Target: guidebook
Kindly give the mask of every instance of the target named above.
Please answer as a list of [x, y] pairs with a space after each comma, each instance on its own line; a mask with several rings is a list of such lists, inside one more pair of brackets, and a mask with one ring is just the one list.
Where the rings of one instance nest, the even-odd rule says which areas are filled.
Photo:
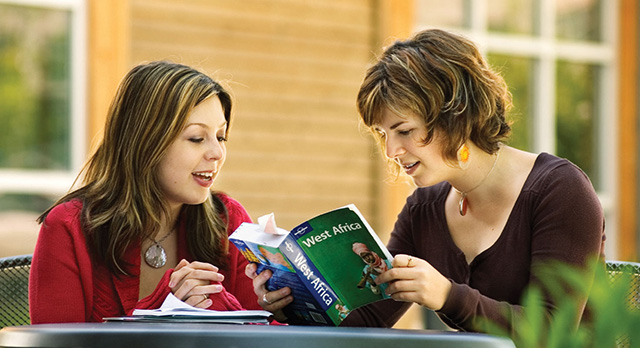
[[291, 287], [294, 301], [282, 310], [293, 322], [311, 325], [339, 325], [353, 309], [388, 297], [385, 292], [386, 284], [376, 284], [374, 280], [381, 273], [391, 268], [392, 257], [355, 205], [351, 204], [319, 215], [301, 224], [289, 231], [277, 227], [273, 214], [258, 218], [259, 224], [242, 223], [230, 237], [230, 241], [234, 243], [247, 260], [258, 264], [258, 272], [268, 269], [272, 271], [273, 275], [267, 284], [267, 289], [271, 291], [284, 287]]

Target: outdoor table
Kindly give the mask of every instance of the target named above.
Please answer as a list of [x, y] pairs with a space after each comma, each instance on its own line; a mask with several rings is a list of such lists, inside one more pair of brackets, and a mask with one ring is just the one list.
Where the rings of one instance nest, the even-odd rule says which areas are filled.
[[483, 334], [425, 330], [413, 330], [378, 328], [325, 327], [264, 325], [245, 325], [198, 323], [139, 323], [108, 322], [104, 323], [83, 323], [47, 324], [7, 327], [0, 330], [0, 347], [80, 347], [95, 348], [130, 347], [179, 347], [183, 348], [196, 347], [258, 347], [262, 348], [275, 347], [302, 347], [306, 348], [325, 347], [373, 348], [378, 347], [390, 348], [395, 347], [409, 348], [414, 347], [426, 348], [431, 347], [515, 348], [514, 344], [509, 339]]

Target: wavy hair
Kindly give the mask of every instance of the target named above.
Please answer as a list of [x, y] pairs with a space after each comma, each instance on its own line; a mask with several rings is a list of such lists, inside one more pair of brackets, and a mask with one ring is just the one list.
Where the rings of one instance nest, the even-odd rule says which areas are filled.
[[[507, 139], [512, 129], [506, 119], [506, 113], [511, 106], [511, 97], [503, 78], [491, 69], [474, 44], [466, 38], [438, 29], [431, 29], [419, 32], [406, 41], [398, 41], [386, 49], [376, 63], [366, 73], [357, 96], [357, 107], [362, 120], [370, 129], [381, 122], [383, 113], [387, 109], [401, 116], [411, 113], [421, 118], [426, 125], [427, 135], [424, 144], [430, 143], [436, 130], [444, 136], [443, 158], [455, 163], [457, 150], [465, 141], [470, 140], [487, 153], [495, 153], [499, 147], [499, 143]], [[372, 132], [383, 149], [385, 143], [376, 132]]]
[[[126, 249], [131, 243], [153, 236], [159, 229], [163, 216], [168, 216], [166, 201], [159, 185], [158, 168], [169, 147], [184, 129], [191, 111], [208, 97], [216, 96], [220, 99], [227, 124], [231, 123], [232, 97], [220, 84], [208, 76], [190, 67], [166, 61], [158, 61], [135, 66], [122, 80], [109, 108], [103, 138], [98, 148], [82, 169], [76, 180], [81, 186], [58, 200], [54, 205], [78, 198], [83, 204], [81, 217], [89, 250], [95, 261], [102, 261], [114, 273], [129, 274], [127, 265], [121, 263]], [[179, 220], [185, 224], [189, 251], [195, 258], [225, 268], [228, 250], [227, 229], [228, 213], [224, 205], [216, 195], [212, 194], [204, 203], [195, 205], [183, 205]], [[42, 224], [52, 207], [37, 219]]]

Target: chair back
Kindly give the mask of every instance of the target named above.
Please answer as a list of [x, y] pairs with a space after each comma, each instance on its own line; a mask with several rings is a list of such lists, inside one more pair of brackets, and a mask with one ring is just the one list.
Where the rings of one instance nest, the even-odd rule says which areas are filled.
[[632, 262], [607, 260], [606, 263], [606, 267], [610, 280], [614, 283], [621, 279], [621, 274], [629, 274], [631, 277], [631, 283], [627, 295], [626, 300], [629, 307], [632, 308], [640, 309], [640, 263]]
[[30, 321], [28, 295], [28, 284], [32, 255], [25, 255], [0, 258], [0, 328], [8, 326], [29, 325]]

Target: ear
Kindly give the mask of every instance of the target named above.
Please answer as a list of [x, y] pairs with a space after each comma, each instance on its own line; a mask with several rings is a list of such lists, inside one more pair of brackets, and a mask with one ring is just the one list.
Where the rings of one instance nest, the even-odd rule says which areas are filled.
[[469, 161], [470, 153], [469, 149], [465, 143], [463, 143], [460, 147], [457, 152], [457, 156], [458, 162], [460, 168], [465, 169], [468, 167]]

